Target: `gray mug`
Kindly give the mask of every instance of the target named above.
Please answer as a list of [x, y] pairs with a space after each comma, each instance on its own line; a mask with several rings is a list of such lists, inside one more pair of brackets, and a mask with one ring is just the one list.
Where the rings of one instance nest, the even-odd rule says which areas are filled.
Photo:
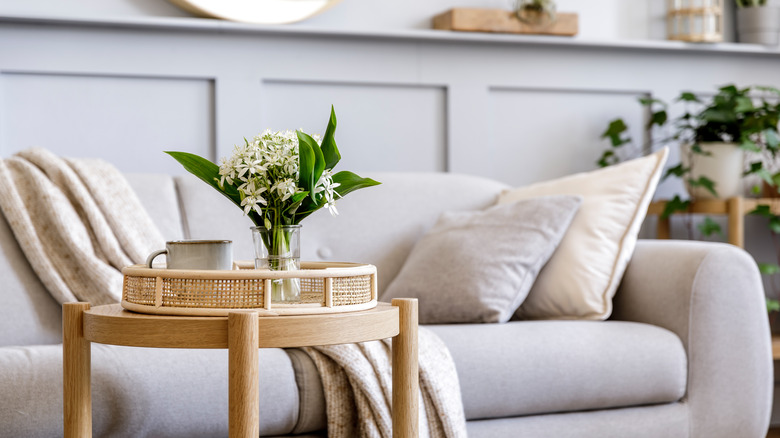
[[232, 240], [179, 240], [166, 242], [166, 248], [155, 251], [148, 256], [146, 263], [147, 267], [152, 268], [152, 262], [159, 255], [166, 254], [168, 269], [201, 270], [231, 270], [233, 266]]

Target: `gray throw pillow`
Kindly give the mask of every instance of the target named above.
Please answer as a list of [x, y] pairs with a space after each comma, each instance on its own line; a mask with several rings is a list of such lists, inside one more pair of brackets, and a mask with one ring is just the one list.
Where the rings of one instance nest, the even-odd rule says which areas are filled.
[[481, 211], [443, 213], [435, 224], [415, 245], [401, 270], [382, 296], [383, 301], [404, 297], [419, 299], [419, 322], [423, 324], [447, 323], [506, 322], [525, 299], [538, 273], [552, 255], [576, 213], [582, 201], [580, 196], [560, 195], [529, 199], [509, 204], [498, 205]]

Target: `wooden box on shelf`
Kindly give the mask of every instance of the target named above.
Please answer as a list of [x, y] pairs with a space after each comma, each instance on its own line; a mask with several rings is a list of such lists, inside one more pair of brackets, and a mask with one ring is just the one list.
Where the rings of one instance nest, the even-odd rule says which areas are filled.
[[555, 21], [549, 25], [534, 25], [522, 22], [514, 16], [513, 12], [507, 10], [497, 9], [455, 8], [433, 17], [433, 29], [472, 32], [510, 33], [523, 34], [537, 34], [567, 36], [575, 36], [578, 32], [578, 15], [574, 13], [557, 13]]

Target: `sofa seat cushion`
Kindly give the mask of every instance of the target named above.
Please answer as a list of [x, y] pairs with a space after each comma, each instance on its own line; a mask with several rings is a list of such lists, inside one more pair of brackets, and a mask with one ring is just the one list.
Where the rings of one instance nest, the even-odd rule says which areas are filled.
[[520, 321], [503, 324], [441, 325], [429, 326], [448, 346], [455, 362], [459, 377], [467, 420], [623, 407], [673, 402], [681, 399], [686, 392], [687, 360], [682, 343], [676, 335], [662, 328], [645, 324], [617, 321]]
[[[93, 434], [97, 437], [211, 437], [228, 435], [228, 351], [223, 350], [151, 349], [92, 344], [92, 404]], [[0, 436], [33, 438], [62, 436], [62, 345], [0, 348], [0, 387], [4, 389], [0, 397]], [[293, 369], [288, 355], [282, 349], [261, 349], [259, 353], [260, 393], [260, 436], [289, 434], [298, 420], [299, 399]]]

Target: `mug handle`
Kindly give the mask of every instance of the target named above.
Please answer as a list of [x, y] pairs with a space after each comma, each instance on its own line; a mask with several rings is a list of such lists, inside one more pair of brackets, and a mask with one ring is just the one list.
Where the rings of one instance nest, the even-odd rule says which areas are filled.
[[149, 255], [146, 261], [146, 264], [148, 268], [152, 268], [152, 263], [154, 259], [158, 256], [162, 254], [167, 254], [169, 250], [165, 249], [155, 251]]

